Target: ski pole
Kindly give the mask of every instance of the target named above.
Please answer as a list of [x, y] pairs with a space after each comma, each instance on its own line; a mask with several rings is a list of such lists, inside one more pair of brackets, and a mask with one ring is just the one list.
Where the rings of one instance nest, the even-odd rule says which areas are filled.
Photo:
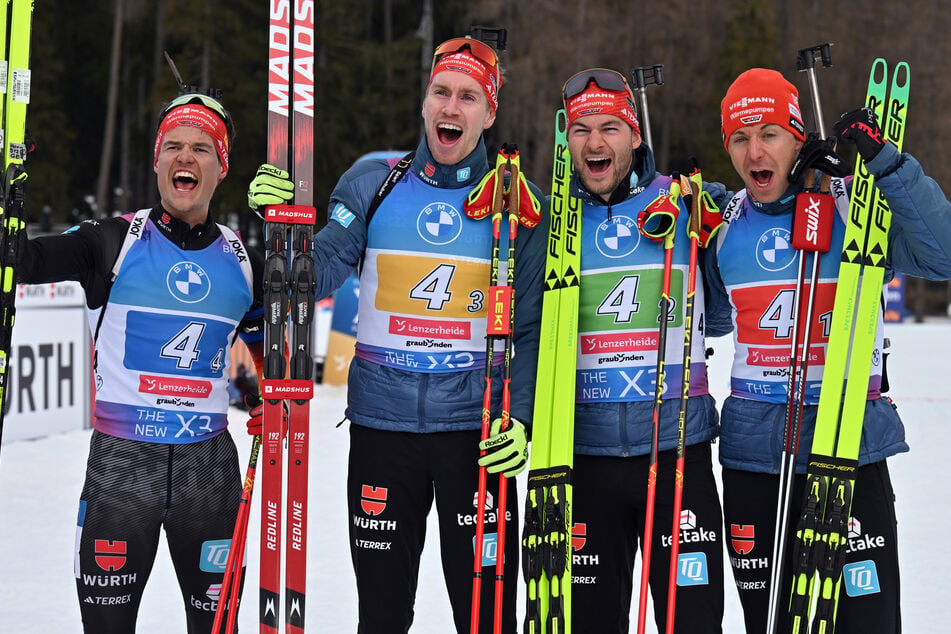
[[[494, 297], [500, 290], [498, 286], [501, 225], [503, 210], [504, 186], [504, 174], [509, 161], [504, 145], [497, 157], [494, 175], [493, 192], [491, 206], [492, 238], [492, 249], [489, 288], [489, 306], [486, 339], [486, 351], [483, 402], [481, 428], [481, 440], [485, 440], [489, 437], [491, 424], [492, 390], [495, 342], [508, 320], [508, 310], [501, 315], [493, 314], [494, 307], [497, 311], [502, 304], [495, 304]], [[484, 514], [487, 491], [487, 476], [486, 467], [479, 465], [478, 476], [478, 488], [476, 508], [476, 531], [474, 548], [473, 579], [470, 618], [470, 634], [478, 634], [480, 613], [484, 539]], [[467, 203], [473, 200], [473, 194], [481, 193], [479, 189], [472, 192]]]
[[654, 149], [652, 137], [648, 107], [646, 96], [646, 87], [652, 84], [660, 86], [664, 84], [662, 63], [649, 66], [636, 67], [632, 71], [633, 86], [636, 93], [640, 115], [639, 121], [643, 137], [648, 147]]
[[[677, 439], [672, 520], [671, 551], [670, 555], [666, 620], [666, 634], [672, 634], [674, 626], [675, 617], [682, 501], [684, 483], [686, 419], [690, 387], [690, 372], [694, 303], [696, 288], [696, 270], [700, 230], [700, 206], [702, 177], [699, 169], [695, 168], [689, 178], [681, 174], [680, 181], [684, 200], [690, 212], [688, 227], [688, 236], [690, 240], [689, 259], [687, 277], [686, 300], [684, 306], [684, 333], [682, 379]], [[695, 184], [698, 191], [692, 190]]]
[[[490, 304], [490, 313], [494, 313], [491, 306], [500, 300], [508, 303], [508, 316], [504, 331], [496, 333], [505, 337], [503, 373], [500, 432], [509, 427], [511, 412], [511, 398], [510, 385], [515, 303], [514, 292], [515, 252], [515, 243], [519, 221], [519, 186], [520, 162], [517, 148], [512, 145], [502, 149], [508, 153], [508, 164], [510, 176], [509, 194], [507, 200], [509, 229], [507, 271], [507, 285], [498, 291], [493, 292], [493, 300]], [[507, 504], [507, 476], [499, 472], [498, 486], [496, 561], [496, 576], [493, 627], [493, 634], [501, 634], [503, 599], [505, 552], [505, 539]]]
[[233, 534], [226, 563], [224, 576], [219, 594], [212, 630], [213, 634], [219, 634], [227, 604], [228, 618], [225, 631], [229, 634], [235, 631], [234, 627], [240, 591], [241, 572], [246, 541], [254, 483], [261, 443], [260, 435], [256, 435], [252, 442], [251, 451]]
[[[644, 532], [642, 548], [642, 563], [637, 630], [638, 634], [643, 634], [646, 626], [647, 606], [655, 504], [660, 420], [665, 384], [665, 366], [666, 342], [671, 304], [670, 292], [676, 221], [674, 222], [663, 236], [664, 261], [660, 305], [654, 402], [652, 421], [652, 429], [646, 502]], [[670, 182], [670, 195], [660, 197], [649, 206], [647, 212], [667, 209], [666, 213], [672, 214], [675, 219], [679, 211], [679, 199], [681, 191], [679, 177]], [[656, 233], [652, 239], [657, 239]]]
[[[821, 254], [830, 248], [832, 215], [834, 203], [828, 193], [829, 178], [824, 174], [820, 193], [814, 190], [815, 169], [807, 170], [803, 192], [797, 196], [797, 205], [793, 220], [793, 245], [799, 252], [799, 263], [794, 301], [787, 386], [782, 458], [780, 468], [775, 530], [772, 555], [766, 633], [773, 634], [779, 625], [779, 601], [785, 566], [785, 554], [788, 539], [787, 526], [791, 509], [792, 493], [806, 391], [813, 318]], [[798, 70], [807, 72], [815, 120], [821, 140], [826, 138], [815, 72], [816, 53], [825, 67], [831, 67], [831, 43], [800, 50], [797, 59]], [[808, 251], [814, 253], [804, 322], [801, 315]], [[800, 329], [802, 333], [802, 351], [800, 356]], [[814, 232], [806, 231], [809, 224], [815, 228]]]

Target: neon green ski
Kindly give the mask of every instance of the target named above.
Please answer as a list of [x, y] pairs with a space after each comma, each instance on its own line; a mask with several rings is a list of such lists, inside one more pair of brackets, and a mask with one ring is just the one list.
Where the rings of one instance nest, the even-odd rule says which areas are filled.
[[9, 50], [4, 49], [0, 78], [3, 93], [0, 100], [0, 117], [3, 127], [0, 131], [0, 143], [3, 155], [3, 182], [0, 200], [0, 435], [2, 430], [8, 381], [7, 369], [15, 316], [16, 270], [18, 240], [15, 235], [23, 229], [24, 184], [27, 175], [22, 166], [28, 153], [25, 138], [26, 116], [30, 93], [30, 71], [29, 66], [33, 0], [0, 0], [0, 33], [5, 38], [0, 47], [9, 42]]
[[571, 471], [573, 463], [573, 436], [578, 327], [581, 216], [581, 201], [568, 195], [572, 167], [567, 145], [567, 119], [564, 109], [556, 112], [556, 128], [549, 232], [532, 434], [523, 537], [523, 568], [527, 589], [527, 607], [523, 634], [571, 634]]
[[[801, 633], [807, 631], [815, 578], [818, 584], [812, 632], [833, 632], [848, 536], [848, 524], [877, 330], [881, 319], [881, 305], [891, 213], [882, 193], [873, 187], [874, 179], [859, 156], [856, 163], [849, 214], [839, 272], [812, 450], [809, 457], [805, 498], [794, 541], [794, 575], [790, 608], [792, 632]], [[907, 63], [898, 63], [889, 85], [886, 61], [880, 58], [875, 60], [869, 78], [866, 106], [874, 111], [887, 140], [902, 149], [911, 73]]]

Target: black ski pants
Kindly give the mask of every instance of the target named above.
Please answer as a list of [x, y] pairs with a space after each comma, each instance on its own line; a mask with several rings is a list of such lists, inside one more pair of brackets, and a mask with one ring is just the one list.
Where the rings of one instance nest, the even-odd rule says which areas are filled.
[[182, 594], [188, 634], [208, 634], [211, 630], [241, 494], [241, 485], [236, 446], [227, 431], [211, 439], [193, 444], [171, 445], [121, 439], [97, 432], [92, 433], [86, 476], [79, 506], [75, 561], [75, 575], [84, 631], [90, 634], [128, 634], [135, 631], [138, 607], [155, 558], [162, 527], [164, 531]]
[[[574, 455], [573, 478], [572, 631], [576, 634], [625, 634], [630, 631], [631, 594], [639, 593], [640, 579], [632, 579], [637, 551], [643, 548], [649, 456], [621, 457]], [[719, 496], [713, 472], [710, 442], [686, 447], [676, 596], [675, 633], [720, 634], [723, 614], [723, 538], [721, 530], [722, 517]], [[665, 632], [671, 546], [675, 452], [671, 450], [659, 453], [649, 580], [655, 621], [660, 632]]]
[[[427, 521], [434, 499], [438, 516], [441, 562], [453, 615], [455, 632], [469, 634], [473, 576], [479, 445], [479, 430], [420, 434], [376, 430], [351, 423], [348, 489], [350, 545], [359, 598], [359, 634], [398, 634], [408, 632], [412, 622], [421, 554], [426, 536]], [[515, 478], [508, 480], [505, 543], [503, 613], [502, 634], [516, 634], [515, 602], [518, 583], [519, 521]], [[496, 566], [496, 522], [499, 475], [488, 474], [479, 632], [492, 632]]]
[[[849, 535], [836, 618], [836, 634], [900, 634], [900, 592], [895, 497], [885, 460], [858, 468], [849, 523]], [[766, 631], [772, 556], [775, 531], [779, 476], [731, 469], [723, 469], [724, 515], [727, 549], [744, 614], [747, 634], [761, 634]], [[789, 571], [792, 551], [792, 537], [802, 500], [805, 475], [796, 475], [794, 483], [786, 552], [786, 571], [779, 597], [782, 605], [788, 606], [792, 575]]]

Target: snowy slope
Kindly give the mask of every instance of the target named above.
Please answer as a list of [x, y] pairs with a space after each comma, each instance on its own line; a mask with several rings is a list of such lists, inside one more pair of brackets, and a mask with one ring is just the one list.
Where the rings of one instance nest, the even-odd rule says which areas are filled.
[[[82, 481], [89, 434], [86, 430], [4, 445], [0, 454], [0, 632], [68, 634], [81, 631], [72, 567], [77, 503]], [[889, 461], [898, 499], [902, 571], [904, 630], [918, 634], [945, 632], [951, 619], [951, 602], [944, 601], [942, 565], [951, 560], [951, 547], [944, 534], [951, 522], [951, 495], [941, 486], [946, 482], [944, 433], [951, 400], [946, 371], [951, 325], [939, 324], [889, 326], [893, 346], [889, 364], [892, 392], [905, 421], [912, 452]], [[356, 600], [348, 549], [345, 486], [348, 437], [346, 425], [338, 427], [345, 405], [345, 389], [319, 385], [313, 407], [308, 582], [308, 631], [335, 634], [355, 631]], [[184, 632], [182, 601], [163, 545], [147, 589], [139, 619], [139, 633]], [[451, 631], [448, 606], [436, 555], [437, 533], [433, 525], [424, 558], [413, 633], [444, 634]], [[257, 508], [255, 504], [248, 557], [252, 577], [247, 587], [249, 601], [240, 618], [242, 632], [256, 632]], [[711, 360], [711, 385], [719, 401], [726, 395], [730, 341], [711, 341], [718, 350]], [[727, 567], [725, 633], [742, 632], [742, 619]], [[233, 409], [232, 428], [244, 461], [250, 449], [242, 412]]]

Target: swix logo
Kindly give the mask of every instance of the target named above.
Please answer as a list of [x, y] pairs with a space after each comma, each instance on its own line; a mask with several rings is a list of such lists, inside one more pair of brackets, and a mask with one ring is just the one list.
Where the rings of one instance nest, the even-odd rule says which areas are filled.
[[127, 560], [127, 541], [99, 540], [94, 540], [95, 557], [95, 561], [100, 568], [106, 571], [118, 571], [124, 566]]
[[376, 516], [382, 514], [386, 507], [388, 489], [384, 487], [376, 487], [364, 484], [361, 491], [361, 507], [365, 513], [372, 516]]
[[586, 542], [586, 523], [574, 523], [571, 533], [572, 539], [572, 546], [574, 553], [582, 550]]
[[812, 245], [818, 245], [819, 212], [820, 202], [820, 198], [809, 196], [809, 205], [805, 208], [806, 222], [806, 238]]
[[737, 554], [744, 555], [749, 554], [752, 550], [755, 544], [755, 527], [751, 525], [731, 524], [731, 545], [733, 549]]

